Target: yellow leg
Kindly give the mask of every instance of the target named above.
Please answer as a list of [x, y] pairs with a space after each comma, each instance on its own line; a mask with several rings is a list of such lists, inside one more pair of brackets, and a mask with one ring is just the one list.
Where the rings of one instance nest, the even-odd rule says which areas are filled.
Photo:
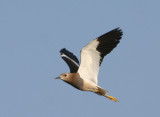
[[111, 100], [116, 101], [114, 102], [119, 102], [118, 99], [115, 98], [111, 96], [107, 95], [107, 93], [108, 91], [99, 87], [97, 87], [97, 91], [95, 93], [99, 94], [97, 95], [102, 95], [106, 97]]
[[116, 102], [119, 102], [118, 99], [117, 99], [114, 97], [110, 96], [106, 94], [105, 93], [105, 97], [107, 97], [107, 98]]

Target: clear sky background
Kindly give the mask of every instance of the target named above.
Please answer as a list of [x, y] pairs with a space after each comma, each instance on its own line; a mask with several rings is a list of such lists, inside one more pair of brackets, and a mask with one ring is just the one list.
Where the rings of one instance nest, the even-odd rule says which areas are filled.
[[[160, 0], [73, 0], [0, 0], [0, 117], [156, 117], [160, 116], [160, 85], [160, 14]], [[104, 59], [99, 74], [99, 85], [104, 88], [110, 91], [109, 94], [118, 98], [120, 102], [116, 103], [105, 98], [89, 92], [80, 91], [59, 80], [55, 80], [54, 78], [65, 72], [69, 72], [69, 69], [65, 62], [61, 59], [59, 51], [64, 47], [71, 51], [80, 59], [80, 50], [93, 39], [119, 26], [123, 30], [124, 34], [122, 39], [118, 46]]]

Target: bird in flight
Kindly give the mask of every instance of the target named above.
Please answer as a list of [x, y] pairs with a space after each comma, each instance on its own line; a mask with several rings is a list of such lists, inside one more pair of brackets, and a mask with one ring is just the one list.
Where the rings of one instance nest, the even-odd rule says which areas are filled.
[[84, 91], [88, 91], [93, 92], [99, 95], [101, 95], [107, 98], [116, 102], [119, 100], [114, 97], [107, 95], [108, 91], [98, 86], [98, 77], [99, 69], [104, 57], [112, 51], [117, 45], [120, 41], [123, 34], [122, 30], [118, 28], [115, 29], [111, 30], [111, 31], [100, 36], [92, 41], [84, 47], [82, 48], [81, 53], [81, 58], [80, 65], [76, 56], [75, 55], [64, 48], [60, 51], [62, 59], [67, 63], [70, 69], [70, 73], [63, 73], [58, 77], [55, 79], [60, 79], [78, 89]]

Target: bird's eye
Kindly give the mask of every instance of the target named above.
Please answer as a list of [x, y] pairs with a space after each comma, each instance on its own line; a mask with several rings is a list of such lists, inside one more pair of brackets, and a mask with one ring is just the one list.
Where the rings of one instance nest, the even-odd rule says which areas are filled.
[[67, 75], [68, 74], [64, 74], [65, 78]]

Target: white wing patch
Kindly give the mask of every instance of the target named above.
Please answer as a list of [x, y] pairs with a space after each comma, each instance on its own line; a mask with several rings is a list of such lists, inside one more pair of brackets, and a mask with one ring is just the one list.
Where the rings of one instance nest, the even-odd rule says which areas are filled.
[[78, 70], [78, 74], [79, 73], [81, 78], [90, 80], [91, 81], [95, 83], [96, 85], [98, 82], [98, 80], [99, 66], [101, 56], [100, 55], [100, 51], [99, 53], [96, 49], [99, 43], [97, 40], [98, 39], [96, 39], [92, 41], [81, 50], [81, 61], [80, 66]]

